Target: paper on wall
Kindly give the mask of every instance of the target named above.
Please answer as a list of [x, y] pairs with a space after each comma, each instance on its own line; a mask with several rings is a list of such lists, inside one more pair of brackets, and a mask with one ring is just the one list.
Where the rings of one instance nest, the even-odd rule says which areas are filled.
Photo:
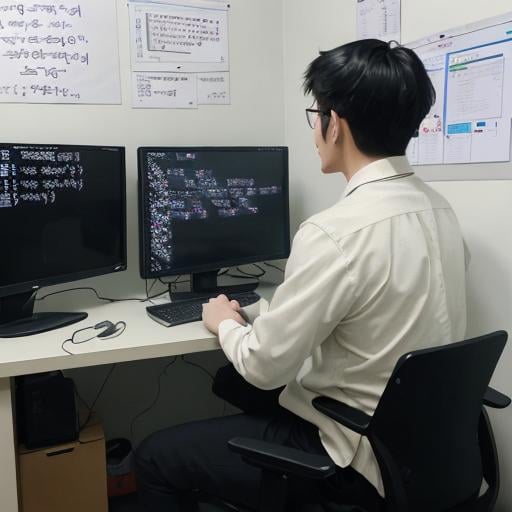
[[357, 31], [358, 39], [367, 39], [372, 38], [381, 39], [385, 41], [401, 41], [401, 0], [357, 0]]
[[191, 74], [177, 73], [143, 72], [134, 72], [132, 75], [132, 103], [134, 108], [197, 108], [197, 81], [195, 75]]
[[60, 0], [56, 2], [39, 3], [30, 1], [0, 2], [0, 102], [117, 104], [121, 103], [117, 31], [116, 0], [103, 0], [99, 2], [86, 2], [78, 0]]
[[[131, 2], [130, 8], [131, 58], [133, 71], [203, 72], [214, 71], [229, 71], [228, 41], [228, 21], [227, 8], [199, 8], [189, 6], [142, 2]], [[214, 7], [218, 2], [210, 2]]]
[[[423, 62], [436, 91], [436, 102], [419, 128], [419, 136], [410, 143], [408, 150], [408, 155], [412, 163], [418, 165], [510, 161], [511, 118], [512, 114], [512, 97], [507, 93], [512, 86], [512, 12], [497, 18], [476, 23], [433, 35], [406, 45], [414, 49]], [[431, 179], [428, 171], [424, 178]], [[464, 174], [458, 174], [459, 179], [464, 178]]]
[[211, 104], [225, 105], [230, 103], [230, 92], [229, 73], [225, 72], [219, 73], [197, 73], [197, 78], [198, 104], [202, 105]]

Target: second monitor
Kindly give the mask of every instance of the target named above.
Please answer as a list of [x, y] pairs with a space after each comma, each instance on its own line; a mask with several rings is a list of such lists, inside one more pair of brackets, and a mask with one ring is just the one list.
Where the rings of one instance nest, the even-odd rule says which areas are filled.
[[220, 268], [288, 257], [290, 248], [288, 199], [288, 150], [284, 147], [145, 147], [138, 150], [139, 167], [140, 269], [143, 279], [192, 273], [192, 292], [214, 292], [217, 287], [217, 273]]

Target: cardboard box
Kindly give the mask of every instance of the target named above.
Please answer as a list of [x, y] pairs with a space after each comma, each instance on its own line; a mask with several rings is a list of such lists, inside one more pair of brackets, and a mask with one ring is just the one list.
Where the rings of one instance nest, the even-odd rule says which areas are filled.
[[83, 429], [80, 435], [79, 441], [29, 451], [22, 445], [19, 450], [19, 460], [21, 503], [21, 512], [108, 512], [106, 467], [105, 442], [103, 431], [100, 424], [93, 424]]

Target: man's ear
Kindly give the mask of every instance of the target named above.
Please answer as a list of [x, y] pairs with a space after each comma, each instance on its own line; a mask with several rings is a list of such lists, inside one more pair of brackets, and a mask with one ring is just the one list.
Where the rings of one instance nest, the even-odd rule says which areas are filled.
[[341, 119], [339, 116], [333, 109], [330, 113], [331, 125], [331, 134], [332, 140], [336, 145], [343, 136], [342, 131]]

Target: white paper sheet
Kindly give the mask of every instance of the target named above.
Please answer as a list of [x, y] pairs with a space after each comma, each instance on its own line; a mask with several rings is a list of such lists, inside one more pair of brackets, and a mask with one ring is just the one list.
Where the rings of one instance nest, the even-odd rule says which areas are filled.
[[[132, 70], [137, 71], [198, 72], [219, 71], [229, 71], [228, 41], [228, 23], [227, 8], [211, 8], [174, 5], [168, 3], [132, 2], [130, 6], [130, 19]], [[215, 6], [217, 2], [210, 2], [210, 5]]]
[[41, 3], [30, 1], [11, 2], [0, 0], [0, 102], [121, 104], [117, 31], [116, 0], [89, 1], [79, 0], [63, 0]]
[[401, 39], [401, 0], [357, 0], [357, 27], [358, 39], [363, 39], [374, 38], [389, 41], [393, 40], [399, 42]]
[[229, 73], [224, 72], [224, 73], [197, 73], [198, 91], [198, 104], [216, 104], [221, 105], [230, 104], [230, 90]]
[[197, 108], [197, 81], [195, 75], [191, 74], [177, 73], [141, 72], [132, 72], [132, 103], [134, 108]]

